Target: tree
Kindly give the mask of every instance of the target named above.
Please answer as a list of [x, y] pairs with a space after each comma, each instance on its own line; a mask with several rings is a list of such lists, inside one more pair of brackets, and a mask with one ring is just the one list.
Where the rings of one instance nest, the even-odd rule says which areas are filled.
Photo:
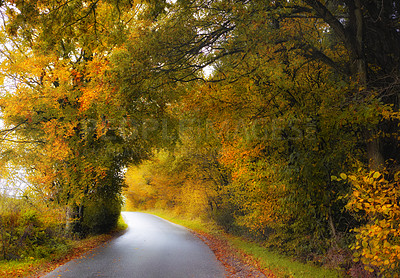
[[[258, 121], [256, 129], [274, 134], [273, 142], [262, 136], [250, 141], [230, 129], [221, 132], [222, 157], [234, 157], [225, 161], [233, 176], [238, 175], [237, 182], [229, 183], [228, 187], [235, 190], [237, 203], [244, 223], [254, 223], [247, 219], [267, 219], [261, 226], [274, 225], [265, 212], [270, 204], [262, 201], [275, 202], [286, 217], [276, 233], [287, 244], [284, 248], [299, 251], [300, 246], [307, 246], [302, 254], [325, 252], [324, 248], [337, 247], [345, 242], [340, 240], [349, 228], [360, 225], [356, 218], [348, 213], [343, 217], [342, 212], [346, 202], [342, 197], [352, 190], [349, 182], [330, 179], [332, 175], [357, 171], [358, 167], [374, 169], [386, 166], [390, 168], [388, 176], [394, 176], [397, 165], [397, 104], [395, 99], [398, 70], [398, 50], [393, 47], [399, 43], [397, 1], [306, 1], [180, 1], [168, 10], [168, 15], [161, 14], [151, 36], [152, 46], [165, 46], [156, 56], [160, 61], [155, 69], [167, 77], [166, 82], [184, 82], [197, 81], [189, 91], [192, 95], [183, 101], [193, 112], [212, 119], [214, 125], [223, 127], [224, 120], [233, 121], [239, 119], [249, 126]], [[282, 190], [273, 190], [273, 184], [266, 178], [256, 177], [261, 172], [273, 172], [275, 180], [281, 184]], [[259, 199], [248, 193], [253, 184], [266, 195]], [[211, 64], [213, 68], [212, 77], [206, 78], [200, 71]], [[383, 42], [380, 46], [375, 39], [375, 33]], [[181, 35], [171, 41], [173, 32]], [[251, 216], [252, 209], [261, 212]]]
[[[165, 58], [167, 62], [161, 64], [159, 71], [180, 72], [174, 75], [174, 80], [189, 81], [200, 77], [194, 74], [208, 65], [216, 65], [220, 59], [226, 56], [244, 57], [248, 50], [267, 42], [275, 44], [277, 53], [283, 51], [297, 52], [309, 61], [319, 61], [324, 63], [345, 82], [351, 81], [359, 84], [349, 98], [349, 102], [379, 101], [385, 104], [397, 106], [393, 93], [396, 87], [399, 56], [396, 46], [399, 40], [397, 17], [398, 13], [396, 1], [338, 1], [334, 3], [310, 0], [311, 1], [203, 1], [177, 2], [176, 8], [170, 12], [175, 15], [159, 21], [163, 32], [156, 32], [157, 40], [166, 47], [159, 55]], [[387, 160], [395, 159], [393, 147], [398, 145], [394, 141], [376, 137], [378, 130], [372, 127], [366, 127], [366, 149], [372, 168], [379, 167]], [[391, 124], [390, 120], [381, 122], [379, 127], [382, 131], [393, 130], [395, 124]], [[172, 41], [167, 39], [172, 33], [182, 32], [181, 36]], [[250, 37], [250, 34], [255, 34], [254, 29], [265, 36]], [[237, 36], [238, 32], [247, 33], [249, 36]], [[297, 28], [289, 29], [294, 24]], [[321, 43], [327, 46], [321, 48]], [[340, 51], [340, 56], [334, 55]]]
[[[136, 68], [124, 82], [120, 82], [124, 64], [131, 63], [132, 58], [124, 45], [127, 38], [132, 39], [137, 30], [132, 27], [132, 22], [137, 20], [135, 4], [128, 1], [119, 1], [112, 3], [105, 1], [42, 1], [3, 2], [4, 34], [2, 71], [8, 83], [14, 82], [15, 86], [2, 95], [1, 103], [3, 120], [10, 130], [2, 141], [13, 141], [18, 154], [13, 163], [25, 167], [30, 175], [30, 181], [38, 190], [38, 194], [46, 194], [45, 200], [67, 205], [70, 218], [66, 226], [83, 235], [88, 232], [111, 228], [116, 222], [121, 207], [122, 170], [129, 163], [136, 162], [147, 156], [153, 138], [145, 138], [142, 119], [156, 115], [161, 110], [157, 102], [146, 93], [146, 68]], [[105, 200], [111, 204], [109, 208], [113, 220], [109, 223], [95, 223], [88, 225], [86, 218], [104, 222], [104, 216], [95, 216], [98, 207], [103, 207]], [[135, 76], [138, 72], [138, 84], [128, 84]], [[129, 118], [136, 118], [140, 121], [136, 123]], [[135, 133], [135, 129], [140, 129], [140, 134]]]
[[[387, 216], [381, 214], [358, 217], [353, 208], [365, 201], [347, 197], [358, 191], [357, 184], [364, 184], [365, 174], [349, 180], [346, 173], [366, 173], [363, 169], [383, 169], [387, 187], [396, 188], [398, 161], [398, 102], [397, 97], [399, 53], [398, 1], [351, 0], [335, 1], [304, 0], [300, 1], [223, 0], [162, 1], [47, 1], [7, 1], [2, 4], [5, 25], [3, 69], [8, 73], [6, 82], [13, 79], [18, 86], [1, 97], [2, 113], [8, 126], [3, 139], [36, 147], [19, 149], [15, 158], [30, 167], [34, 183], [54, 200], [68, 200], [74, 214], [81, 216], [101, 205], [107, 198], [116, 201], [108, 208], [111, 216], [118, 210], [118, 200], [121, 190], [121, 171], [125, 165], [150, 157], [153, 145], [168, 148], [166, 158], [159, 154], [145, 182], [155, 190], [144, 191], [142, 198], [156, 205], [155, 197], [160, 198], [166, 207], [185, 207], [182, 194], [204, 195], [198, 206], [208, 206], [204, 213], [212, 213], [225, 227], [263, 239], [304, 259], [320, 256], [329, 250], [338, 250], [354, 239], [347, 229], [354, 227], [363, 242], [365, 224]], [[177, 129], [189, 117], [196, 119], [185, 131]], [[199, 138], [198, 134], [204, 134], [211, 126], [212, 136]], [[383, 190], [375, 195], [390, 199]], [[396, 225], [397, 217], [390, 217], [390, 225]], [[212, 72], [208, 77], [203, 70], [212, 67]], [[13, 43], [14, 47], [8, 50], [6, 42]], [[77, 225], [89, 225], [84, 220]]]

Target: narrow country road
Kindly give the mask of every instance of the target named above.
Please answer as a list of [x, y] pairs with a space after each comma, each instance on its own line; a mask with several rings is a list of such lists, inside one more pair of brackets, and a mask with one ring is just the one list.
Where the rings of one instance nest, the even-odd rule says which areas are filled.
[[225, 271], [212, 252], [202, 241], [193, 235], [185, 228], [149, 214], [134, 212], [123, 212], [123, 217], [129, 228], [123, 235], [96, 249], [82, 258], [71, 261], [43, 277], [48, 278], [52, 277], [73, 278], [98, 277], [135, 278], [177, 278], [202, 277], [218, 278], [225, 277]]

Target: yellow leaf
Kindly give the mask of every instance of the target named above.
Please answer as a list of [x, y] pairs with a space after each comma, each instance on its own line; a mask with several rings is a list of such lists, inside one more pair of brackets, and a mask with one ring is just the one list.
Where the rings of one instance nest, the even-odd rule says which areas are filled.
[[375, 179], [379, 179], [377, 178], [381, 177], [381, 173], [377, 172], [376, 171], [373, 175], [374, 180]]
[[348, 176], [349, 179], [353, 181], [356, 181], [357, 180], [356, 176], [352, 175]]

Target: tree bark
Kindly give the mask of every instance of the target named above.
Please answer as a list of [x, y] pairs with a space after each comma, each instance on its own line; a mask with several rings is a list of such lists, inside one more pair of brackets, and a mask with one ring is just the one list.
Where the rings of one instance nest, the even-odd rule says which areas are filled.
[[355, 58], [354, 65], [355, 63], [355, 69], [354, 73], [358, 78], [361, 89], [366, 89], [368, 81], [367, 72], [367, 66], [366, 59], [364, 51], [364, 31], [363, 33], [364, 26], [362, 8], [360, 0], [355, 0], [354, 3], [354, 11], [353, 11], [355, 22], [354, 21], [355, 27], [355, 40], [356, 44], [355, 49], [356, 49]]
[[[330, 11], [326, 6], [318, 0], [304, 0], [304, 2], [311, 6], [318, 15], [320, 17], [326, 22], [335, 33], [339, 40], [341, 40], [348, 51], [349, 57], [350, 75], [358, 81], [358, 90], [367, 92], [369, 80], [368, 77], [368, 67], [365, 52], [365, 39], [364, 41], [365, 31], [363, 9], [363, 5], [361, 0], [345, 0], [349, 15], [349, 21], [346, 28]], [[367, 156], [369, 160], [369, 168], [373, 170], [381, 169], [384, 165], [384, 161], [377, 132], [378, 131], [365, 131], [366, 148]]]
[[69, 206], [67, 206], [66, 209], [66, 219], [65, 228], [66, 234], [70, 234], [72, 232], [73, 226], [73, 222], [74, 216], [73, 209]]

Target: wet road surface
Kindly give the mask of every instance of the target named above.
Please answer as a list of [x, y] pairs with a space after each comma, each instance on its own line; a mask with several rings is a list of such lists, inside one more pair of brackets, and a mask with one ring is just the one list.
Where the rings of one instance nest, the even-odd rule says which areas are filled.
[[83, 257], [69, 262], [43, 277], [48, 278], [52, 277], [75, 278], [103, 277], [134, 278], [220, 278], [225, 277], [225, 271], [212, 252], [203, 242], [192, 234], [185, 228], [149, 214], [134, 212], [123, 212], [122, 214], [129, 227], [124, 234], [87, 254]]

